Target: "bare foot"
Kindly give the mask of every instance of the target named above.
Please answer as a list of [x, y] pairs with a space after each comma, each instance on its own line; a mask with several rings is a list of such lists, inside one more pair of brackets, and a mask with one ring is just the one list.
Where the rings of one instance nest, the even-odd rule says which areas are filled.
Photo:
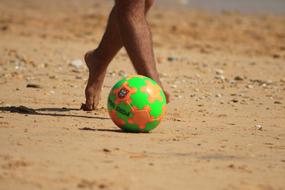
[[103, 82], [106, 73], [107, 63], [100, 59], [95, 50], [86, 53], [84, 58], [89, 71], [89, 76], [87, 84], [85, 90], [85, 94], [86, 100], [85, 104], [82, 104], [81, 108], [85, 111], [90, 111], [95, 109], [98, 105]]

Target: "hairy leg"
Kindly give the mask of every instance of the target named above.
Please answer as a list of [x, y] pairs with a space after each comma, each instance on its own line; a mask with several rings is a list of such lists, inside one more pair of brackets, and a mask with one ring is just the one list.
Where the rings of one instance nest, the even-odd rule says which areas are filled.
[[[123, 43], [134, 66], [138, 74], [150, 77], [158, 83], [162, 88], [162, 85], [158, 75], [158, 72], [156, 67], [153, 49], [153, 45], [152, 38], [149, 26], [146, 19], [144, 8], [148, 5], [148, 1], [144, 0], [116, 0], [117, 14], [119, 31], [120, 31], [122, 43]], [[167, 102], [169, 99], [169, 95], [165, 92], [167, 98]]]
[[107, 27], [102, 39], [97, 48], [86, 53], [85, 56], [85, 61], [89, 70], [89, 76], [85, 91], [86, 102], [82, 106], [82, 110], [89, 111], [95, 109], [99, 102], [102, 86], [106, 72], [108, 66], [110, 62], [122, 46], [121, 40], [118, 31], [116, 20], [116, 11], [115, 6], [111, 12], [108, 21]]
[[152, 42], [151, 35], [148, 25], [147, 21], [146, 21], [144, 9], [146, 5], [144, 0], [116, 0], [117, 11], [120, 34], [121, 34], [121, 39], [136, 70], [138, 74], [141, 74], [149, 77], [160, 83], [158, 76], [157, 71], [155, 64]]
[[[99, 102], [100, 94], [108, 65], [120, 49], [122, 48], [123, 44], [121, 38], [117, 21], [117, 6], [115, 5], [112, 10], [109, 17], [107, 27], [102, 39], [98, 47], [94, 50], [87, 52], [85, 56], [85, 61], [89, 70], [89, 76], [87, 84], [85, 90], [86, 103], [82, 105], [82, 109], [87, 111], [95, 109]], [[153, 4], [154, 0], [146, 0], [144, 11], [146, 14]]]

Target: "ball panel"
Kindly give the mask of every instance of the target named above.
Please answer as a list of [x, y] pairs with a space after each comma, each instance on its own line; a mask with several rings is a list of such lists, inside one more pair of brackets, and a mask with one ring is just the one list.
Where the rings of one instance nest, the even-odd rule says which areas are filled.
[[124, 102], [119, 103], [121, 104], [116, 105], [115, 109], [117, 117], [118, 117], [123, 120], [126, 122], [124, 123], [128, 123], [128, 119], [130, 116], [131, 118], [133, 114], [131, 110], [132, 109], [129, 104], [128, 104]]
[[136, 132], [137, 133], [143, 131], [137, 126], [139, 125], [134, 124], [130, 124], [129, 123], [125, 124], [122, 128], [121, 126], [121, 129], [127, 132]]
[[146, 125], [148, 122], [152, 122], [154, 119], [155, 118], [150, 115], [150, 109], [152, 109], [148, 106], [146, 106], [142, 109], [138, 109], [138, 108], [134, 106], [133, 105], [132, 110], [133, 115], [128, 119], [128, 123], [133, 124], [137, 124], [140, 129], [143, 130], [145, 127], [146, 129]]
[[157, 126], [160, 122], [156, 120], [153, 121], [146, 124], [146, 128], [143, 129], [143, 132], [148, 132], [152, 130], [157, 127]]
[[115, 84], [111, 90], [111, 92], [115, 90], [114, 89], [120, 88], [124, 82], [125, 83], [127, 81], [126, 78], [124, 78], [122, 79]]
[[141, 87], [146, 85], [145, 81], [146, 79], [146, 77], [142, 76], [133, 76], [135, 77], [127, 78], [128, 84], [129, 82], [130, 87], [138, 88], [139, 89]]
[[140, 92], [142, 91], [137, 91], [137, 93], [131, 95], [132, 102], [130, 103], [132, 107], [133, 106], [134, 106], [138, 108], [139, 109], [143, 109], [146, 105], [150, 105], [147, 99], [148, 98], [147, 94]]
[[116, 95], [115, 97], [114, 93], [111, 92], [113, 91], [111, 91], [108, 97], [107, 105], [108, 111], [110, 111], [114, 109], [115, 109], [116, 106], [115, 101]]
[[150, 112], [151, 116], [152, 116], [156, 119], [162, 115], [163, 113], [163, 105], [165, 105], [158, 101], [153, 102], [155, 103], [150, 104], [151, 110]]
[[111, 117], [113, 122], [119, 127], [122, 128], [126, 123], [123, 119], [119, 118], [117, 114], [115, 109], [111, 110], [109, 112], [110, 117]]

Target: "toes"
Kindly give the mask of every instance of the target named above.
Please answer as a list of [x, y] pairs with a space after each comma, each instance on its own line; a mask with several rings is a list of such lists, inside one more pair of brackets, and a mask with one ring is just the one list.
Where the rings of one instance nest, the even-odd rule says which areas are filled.
[[94, 110], [93, 105], [82, 104], [80, 109], [81, 109], [85, 111], [90, 111]]

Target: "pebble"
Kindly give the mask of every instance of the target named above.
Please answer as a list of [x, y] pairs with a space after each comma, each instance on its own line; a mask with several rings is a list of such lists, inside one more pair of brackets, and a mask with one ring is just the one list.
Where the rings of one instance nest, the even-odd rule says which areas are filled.
[[216, 69], [215, 71], [217, 75], [223, 75], [224, 73], [224, 71], [220, 69]]
[[8, 30], [9, 26], [8, 28], [8, 25], [3, 25], [5, 26], [1, 26], [1, 30], [4, 31]]
[[41, 88], [41, 86], [37, 84], [27, 84], [26, 87], [29, 88]]
[[222, 75], [218, 75], [214, 78], [224, 81], [225, 79], [226, 78]]
[[197, 73], [196, 72], [195, 77], [196, 77], [200, 79], [201, 77], [201, 75]]
[[256, 127], [255, 128], [258, 130], [262, 130], [263, 126], [262, 128], [262, 125], [258, 124], [254, 126]]
[[274, 54], [271, 56], [275, 59], [277, 59], [281, 57], [279, 54]]
[[121, 77], [126, 77], [127, 75], [125, 71], [121, 70], [118, 72], [118, 75]]
[[183, 98], [183, 96], [175, 94], [175, 97], [181, 99], [179, 98]]
[[106, 148], [105, 149], [104, 147], [103, 152], [111, 152], [111, 150]]
[[274, 104], [283, 104], [279, 101], [274, 101]]
[[159, 76], [162, 77], [168, 77], [168, 74], [166, 73], [159, 73]]
[[116, 76], [116, 72], [115, 71], [111, 71], [108, 73], [110, 77], [111, 75], [112, 77]]
[[247, 85], [246, 87], [250, 89], [254, 88], [253, 87], [253, 85]]
[[72, 60], [70, 63], [70, 65], [78, 69], [80, 69], [84, 66], [83, 62], [79, 59], [74, 59], [76, 60]]
[[178, 60], [177, 59], [177, 58], [173, 56], [170, 56], [166, 59], [170, 62]]
[[218, 93], [218, 94], [215, 95], [215, 97], [220, 98], [222, 97], [222, 95]]
[[233, 79], [237, 81], [242, 81], [244, 79], [240, 76], [237, 76]]

